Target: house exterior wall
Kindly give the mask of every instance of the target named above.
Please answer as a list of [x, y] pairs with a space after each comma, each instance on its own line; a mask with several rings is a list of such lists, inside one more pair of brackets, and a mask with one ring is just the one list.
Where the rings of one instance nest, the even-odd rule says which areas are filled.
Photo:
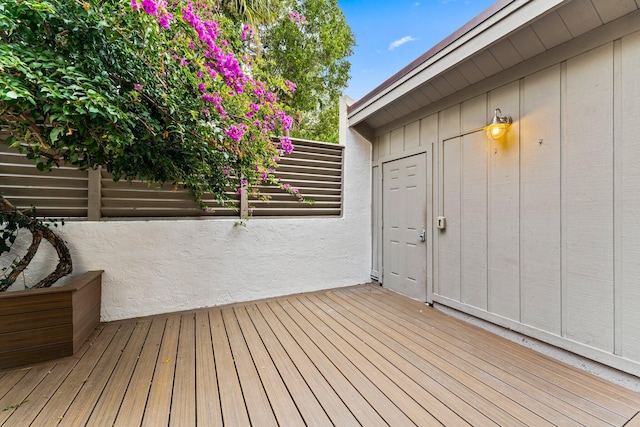
[[[431, 220], [429, 247], [433, 254], [428, 258], [429, 300], [473, 315], [631, 373], [640, 375], [640, 252], [640, 190], [640, 62], [640, 32], [631, 32], [620, 38], [607, 38], [608, 31], [600, 31], [596, 39], [588, 34], [568, 46], [561, 47], [456, 94], [430, 110], [418, 112], [374, 133], [372, 173], [379, 181], [382, 163], [422, 151], [432, 154], [433, 162], [431, 219], [443, 214], [447, 219], [447, 230], [439, 231]], [[505, 139], [493, 142], [482, 129], [497, 107], [514, 119]], [[373, 182], [373, 242], [380, 240], [379, 183]], [[372, 276], [379, 277], [381, 268], [380, 245], [374, 245]]]
[[[369, 282], [370, 252], [370, 193], [362, 190], [370, 184], [370, 143], [357, 135], [348, 136], [344, 125], [341, 130], [345, 142], [343, 217], [253, 218], [243, 226], [236, 225], [236, 219], [226, 219], [94, 221], [67, 221], [59, 231], [69, 246], [73, 257], [75, 275], [89, 270], [104, 269], [101, 320], [106, 321], [172, 312]], [[56, 264], [55, 252], [38, 256], [32, 269], [32, 276], [48, 272], [42, 267]]]

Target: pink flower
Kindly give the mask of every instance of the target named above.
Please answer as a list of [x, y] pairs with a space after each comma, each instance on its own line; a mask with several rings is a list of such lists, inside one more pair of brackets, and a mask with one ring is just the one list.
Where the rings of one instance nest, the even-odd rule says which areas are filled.
[[241, 39], [244, 41], [246, 40], [247, 36], [253, 34], [253, 32], [251, 28], [247, 25], [244, 25], [242, 31], [241, 35]]
[[227, 129], [225, 130], [225, 134], [234, 141], [239, 142], [242, 138], [247, 130], [247, 126], [242, 123], [241, 122], [238, 126], [234, 125], [232, 125]]
[[293, 11], [289, 13], [289, 18], [292, 23], [294, 23], [300, 28], [305, 21], [306, 21], [306, 17], [302, 15], [297, 11]]
[[285, 136], [280, 139], [280, 147], [284, 152], [284, 154], [289, 154], [294, 150], [294, 146], [289, 138]]
[[136, 11], [140, 11], [141, 7], [141, 5], [136, 1], [138, 0], [131, 0], [131, 7]]
[[166, 12], [159, 16], [158, 21], [159, 25], [163, 28], [165, 29], [169, 29], [170, 27], [170, 23], [174, 16], [170, 13]]
[[285, 83], [288, 89], [291, 93], [294, 93], [296, 89], [296, 84], [288, 80], [287, 79]]
[[143, 89], [143, 85], [137, 83], [135, 84], [134, 85], [134, 89], [137, 91], [141, 91]]
[[142, 6], [147, 14], [154, 16], [156, 16], [158, 12], [158, 8], [156, 3], [152, 0], [143, 0], [142, 2]]

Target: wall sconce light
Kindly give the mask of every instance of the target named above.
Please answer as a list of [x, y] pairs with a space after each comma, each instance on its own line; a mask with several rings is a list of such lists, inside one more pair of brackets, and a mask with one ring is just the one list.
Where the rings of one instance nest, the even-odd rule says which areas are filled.
[[502, 115], [501, 109], [495, 109], [494, 117], [491, 120], [488, 125], [484, 128], [487, 132], [494, 140], [498, 140], [504, 136], [508, 128], [512, 123], [512, 118], [508, 115]]

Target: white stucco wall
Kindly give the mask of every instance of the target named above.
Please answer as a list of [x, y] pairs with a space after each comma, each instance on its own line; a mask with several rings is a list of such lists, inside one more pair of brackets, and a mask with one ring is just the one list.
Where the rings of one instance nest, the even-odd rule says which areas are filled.
[[[369, 282], [370, 264], [370, 144], [355, 134], [346, 139], [346, 127], [341, 125], [341, 134], [346, 142], [344, 166], [344, 201], [342, 218], [286, 218], [250, 219], [245, 227], [236, 225], [235, 219], [217, 219], [126, 221], [68, 221], [60, 231], [72, 251], [75, 276], [89, 270], [104, 269], [101, 320], [107, 321], [218, 305]], [[54, 257], [46, 257], [51, 268]]]

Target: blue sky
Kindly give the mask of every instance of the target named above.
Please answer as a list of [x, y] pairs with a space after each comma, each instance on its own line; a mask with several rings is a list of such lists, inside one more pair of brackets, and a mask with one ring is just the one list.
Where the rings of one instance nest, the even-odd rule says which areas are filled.
[[338, 0], [338, 4], [343, 11], [349, 24], [356, 36], [357, 45], [350, 60], [351, 64], [351, 79], [345, 93], [355, 100], [359, 99], [491, 5], [496, 0]]

